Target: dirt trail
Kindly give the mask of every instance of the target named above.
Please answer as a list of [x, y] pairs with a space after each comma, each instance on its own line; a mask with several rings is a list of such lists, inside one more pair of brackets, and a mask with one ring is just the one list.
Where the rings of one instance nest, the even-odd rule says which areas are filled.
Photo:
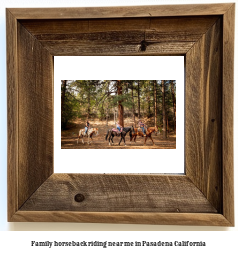
[[[77, 119], [68, 129], [61, 132], [61, 148], [64, 149], [176, 149], [176, 136], [173, 132], [169, 133], [169, 137], [165, 140], [163, 138], [161, 133], [156, 136], [153, 132], [152, 136], [155, 146], [150, 139], [147, 139], [145, 146], [144, 143], [144, 137], [136, 137], [136, 144], [133, 140], [130, 144], [130, 138], [128, 133], [126, 139], [126, 147], [122, 140], [120, 147], [118, 144], [120, 140], [120, 137], [114, 137], [114, 145], [109, 147], [109, 143], [105, 139], [106, 134], [108, 130], [115, 127], [114, 121], [109, 121], [108, 126], [106, 125], [106, 121], [91, 120], [90, 123], [92, 128], [99, 128], [99, 136], [93, 136], [93, 142], [89, 145], [86, 143], [88, 138], [84, 138], [85, 144], [82, 143], [81, 137], [77, 145], [78, 133], [79, 129], [84, 128], [85, 124], [81, 119]], [[125, 128], [130, 126], [133, 124], [129, 120], [125, 120]], [[153, 125], [147, 125], [152, 126]]]

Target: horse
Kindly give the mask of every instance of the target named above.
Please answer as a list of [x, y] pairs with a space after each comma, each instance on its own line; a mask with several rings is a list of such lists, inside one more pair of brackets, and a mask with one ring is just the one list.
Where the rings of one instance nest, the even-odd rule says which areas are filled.
[[[146, 144], [146, 141], [148, 137], [150, 138], [153, 144], [154, 145], [155, 145], [153, 140], [151, 136], [154, 131], [157, 135], [158, 130], [157, 126], [155, 127], [148, 127], [146, 131], [144, 145]], [[130, 133], [130, 142], [131, 142], [133, 138], [135, 143], [136, 143], [136, 138], [137, 136], [141, 136], [144, 137], [144, 133], [142, 132], [142, 128], [140, 131], [138, 128], [134, 128], [134, 133]]]
[[88, 137], [88, 144], [90, 144], [89, 138], [90, 140], [91, 138], [91, 142], [93, 141], [92, 138], [93, 135], [97, 135], [96, 136], [99, 134], [98, 129], [99, 128], [92, 128], [88, 129], [87, 133], [85, 133], [85, 129], [81, 129], [80, 128], [78, 137], [77, 142], [78, 145], [80, 137], [82, 138], [82, 142], [84, 145], [84, 141], [83, 139], [84, 137]]
[[125, 137], [128, 132], [132, 133], [133, 131], [134, 133], [134, 128], [132, 125], [131, 127], [127, 127], [123, 128], [122, 132], [120, 132], [117, 130], [113, 128], [113, 129], [108, 130], [107, 134], [106, 135], [105, 139], [106, 141], [109, 136], [108, 142], [109, 140], [109, 145], [114, 144], [113, 140], [114, 136], [116, 136], [121, 137], [120, 141], [118, 145], [120, 145], [120, 144], [123, 138], [124, 142], [125, 147], [126, 146]]

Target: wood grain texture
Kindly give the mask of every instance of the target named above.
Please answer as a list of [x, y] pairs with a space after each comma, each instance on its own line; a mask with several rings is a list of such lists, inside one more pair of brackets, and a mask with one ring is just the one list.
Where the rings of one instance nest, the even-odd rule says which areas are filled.
[[18, 112], [20, 117], [19, 122], [18, 136], [19, 148], [18, 154], [19, 166], [18, 173], [19, 177], [18, 186], [18, 203], [19, 208], [53, 172], [53, 59], [46, 49], [44, 49], [38, 41], [31, 35], [18, 22], [18, 48], [19, 70], [18, 78], [19, 78]]
[[21, 222], [67, 222], [90, 223], [112, 223], [135, 224], [170, 225], [179, 225], [202, 226], [231, 226], [231, 225], [222, 214], [202, 213], [160, 213], [150, 212], [152, 213], [144, 212], [85, 212], [63, 211], [18, 211], [13, 217], [12, 221]]
[[42, 38], [40, 37], [51, 38], [47, 36], [55, 36], [59, 35], [67, 37], [67, 36], [87, 33], [91, 33], [117, 31], [140, 31], [151, 30], [154, 32], [161, 33], [162, 35], [167, 33], [170, 34], [174, 33], [183, 35], [184, 34], [188, 36], [200, 35], [204, 33], [215, 23], [219, 16], [215, 15], [216, 16], [188, 17], [171, 17], [167, 18], [163, 17], [155, 18], [157, 17], [143, 18], [130, 18], [92, 19], [75, 19], [59, 20], [61, 19], [53, 20], [20, 20], [19, 22], [34, 36], [38, 36], [39, 41]]
[[97, 44], [95, 45], [91, 43], [80, 44], [79, 42], [69, 41], [49, 41], [41, 43], [53, 55], [58, 56], [106, 56], [123, 56], [129, 55], [133, 56], [154, 55], [182, 55], [186, 54], [186, 52], [190, 50], [194, 43], [192, 42], [184, 42], [179, 43], [174, 42], [170, 43], [163, 42], [161, 43], [157, 43], [148, 47], [145, 52], [139, 50], [140, 44], [136, 42], [135, 44], [129, 43], [125, 43], [121, 45], [117, 43], [103, 44]]
[[18, 85], [18, 67], [17, 60], [18, 62], [17, 53], [17, 21], [7, 9], [6, 14], [6, 21], [7, 43], [7, 123], [8, 127], [7, 131], [8, 137], [7, 162], [8, 166], [8, 221], [12, 216], [18, 209], [18, 146]]
[[221, 105], [222, 91], [222, 22], [220, 18], [209, 30], [193, 48], [186, 54], [186, 121], [186, 143], [185, 147], [186, 153], [186, 174], [204, 194], [214, 207], [220, 212], [222, 211], [222, 141], [222, 105]]
[[[22, 20], [21, 23], [52, 55], [117, 55], [159, 55], [186, 54], [196, 41], [215, 23], [218, 18], [217, 16], [209, 16], [207, 17], [197, 17], [193, 18], [189, 17], [171, 18], [137, 18], [133, 19], [129, 18], [122, 19], [82, 20], [30, 20]], [[145, 40], [149, 42], [146, 52], [139, 51], [142, 40]]]
[[223, 157], [223, 180], [223, 213], [226, 218], [234, 225], [234, 179], [233, 144], [233, 122], [234, 94], [234, 35], [235, 13], [235, 4], [233, 4], [231, 8], [227, 11], [223, 17], [223, 68], [222, 107], [222, 113], [223, 117], [222, 121], [223, 129], [222, 135]]
[[66, 8], [10, 8], [10, 10], [17, 19], [75, 19], [82, 18], [80, 19], [109, 18], [117, 18], [138, 17], [165, 16], [169, 17], [174, 16], [188, 16], [211, 15], [221, 15], [225, 13], [229, 9], [232, 4], [228, 3], [222, 4], [202, 4], [180, 5], [157, 5], [143, 6], [111, 7], [102, 7]]
[[[48, 179], [40, 187], [27, 201], [20, 210], [35, 211], [65, 211], [112, 212], [126, 211], [135, 212], [173, 212], [190, 213], [194, 212], [215, 213], [217, 212], [204, 196], [190, 180], [185, 176], [142, 175], [115, 175], [93, 174], [54, 174]], [[86, 199], [82, 202], [75, 202], [74, 197], [78, 194], [83, 194]]]

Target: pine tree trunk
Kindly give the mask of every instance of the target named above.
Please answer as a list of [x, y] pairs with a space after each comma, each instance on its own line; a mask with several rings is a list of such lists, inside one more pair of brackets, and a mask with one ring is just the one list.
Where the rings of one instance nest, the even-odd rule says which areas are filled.
[[106, 125], [108, 126], [109, 110], [109, 82], [107, 85], [107, 91], [108, 89], [107, 94], [108, 92], [107, 99], [107, 106], [106, 119]]
[[149, 86], [148, 84], [147, 91], [147, 104], [148, 102], [147, 106], [148, 106], [147, 116], [149, 119], [151, 115], [150, 104], [150, 91]]
[[176, 134], [176, 100], [174, 90], [174, 84], [172, 80], [171, 88], [173, 103], [174, 118], [173, 116], [174, 120], [173, 118], [174, 121], [174, 130]]
[[66, 120], [64, 119], [65, 103], [66, 86], [66, 80], [63, 80], [62, 82], [61, 97], [61, 129], [64, 129], [66, 125]]
[[91, 118], [90, 117], [90, 95], [88, 95], [88, 102], [87, 115], [87, 119]]
[[116, 124], [116, 111], [114, 107], [114, 124]]
[[167, 133], [169, 133], [169, 122], [167, 117]]
[[157, 124], [157, 94], [156, 90], [157, 88], [156, 84], [156, 80], [154, 80], [154, 125], [156, 128]]
[[166, 122], [166, 116], [165, 101], [165, 85], [163, 79], [161, 83], [162, 85], [162, 103], [163, 119], [163, 137], [164, 139], [167, 138]]
[[[124, 119], [123, 115], [124, 113], [124, 109], [122, 103], [122, 102], [120, 99], [118, 102], [118, 120], [120, 125], [124, 127]], [[122, 95], [122, 86], [120, 81], [117, 81], [117, 93], [119, 96]]]
[[65, 97], [66, 89], [66, 80], [63, 80], [62, 83], [61, 98], [61, 112], [65, 111], [64, 110]]
[[133, 116], [134, 128], [136, 126], [135, 117], [135, 110], [134, 99], [133, 86], [133, 82], [132, 85], [132, 96], [133, 110]]
[[90, 109], [90, 87], [89, 89], [90, 83], [89, 85], [87, 81], [88, 89], [87, 87], [87, 92], [88, 96], [87, 97], [88, 101], [87, 114], [87, 119], [91, 118], [90, 117], [90, 112], [91, 114]]
[[108, 105], [107, 103], [107, 107], [106, 120], [106, 124], [108, 127]]
[[138, 118], [139, 120], [141, 116], [140, 115], [140, 84], [138, 79]]

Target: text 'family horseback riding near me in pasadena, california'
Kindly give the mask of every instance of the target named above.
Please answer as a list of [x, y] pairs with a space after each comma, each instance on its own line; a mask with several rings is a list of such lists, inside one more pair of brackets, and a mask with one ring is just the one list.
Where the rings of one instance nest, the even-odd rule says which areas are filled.
[[[80, 79], [74, 78], [75, 75], [71, 78], [55, 80], [55, 87], [61, 87], [60, 92], [55, 92], [60, 98], [61, 110], [60, 114], [61, 146], [60, 144], [61, 152], [65, 151], [65, 154], [69, 154], [69, 151], [80, 150], [80, 155], [99, 153], [94, 149], [105, 149], [114, 150], [114, 156], [121, 154], [120, 150], [126, 150], [128, 155], [133, 154], [129, 150], [138, 150], [137, 156], [143, 153], [142, 158], [147, 156], [147, 150], [156, 150], [157, 156], [165, 157], [163, 154], [165, 150], [170, 151], [169, 161], [174, 156], [173, 151], [178, 149], [183, 151], [184, 144], [177, 140], [177, 137], [183, 138], [184, 134], [184, 103], [180, 102], [184, 100], [184, 80], [182, 80], [175, 75], [167, 75], [165, 79], [139, 79], [133, 80], [127, 75], [123, 75], [122, 71], [120, 66], [114, 65], [115, 69], [119, 71], [123, 79], [117, 79], [119, 75], [115, 75], [115, 79], [94, 79], [94, 75], [89, 79], [81, 79], [86, 75], [79, 75]], [[137, 68], [137, 58], [130, 57], [129, 61], [132, 71], [137, 70], [138, 74], [146, 69]], [[155, 60], [164, 63], [164, 57], [161, 61], [156, 57], [147, 59], [143, 58], [148, 61], [147, 68], [152, 65], [150, 60]], [[158, 72], [158, 77], [165, 77], [159, 74], [160, 70], [159, 66], [152, 72]], [[80, 64], [88, 59], [80, 57]], [[182, 76], [184, 76], [184, 64], [179, 71], [182, 71]], [[99, 67], [92, 68], [92, 65], [89, 70], [93, 71]], [[144, 75], [147, 77], [154, 77], [157, 75]], [[154, 156], [155, 151], [151, 151], [150, 155]], [[140, 78], [142, 75], [131, 75]], [[57, 127], [59, 130], [59, 122], [57, 122]], [[174, 61], [169, 57], [169, 62]], [[107, 65], [111, 62], [108, 58]], [[104, 61], [96, 61], [102, 64]], [[125, 71], [125, 63], [123, 63], [124, 69]], [[112, 152], [108, 151], [112, 157]], [[59, 108], [57, 104], [55, 109]], [[170, 65], [170, 69], [174, 71]], [[105, 75], [112, 77], [112, 75]]]

